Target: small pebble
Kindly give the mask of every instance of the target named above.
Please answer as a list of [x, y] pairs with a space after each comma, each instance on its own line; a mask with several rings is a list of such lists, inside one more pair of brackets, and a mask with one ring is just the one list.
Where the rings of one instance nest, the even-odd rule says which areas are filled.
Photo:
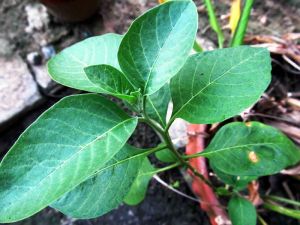
[[49, 46], [43, 46], [41, 50], [42, 50], [43, 55], [46, 60], [50, 59], [52, 57], [56, 54], [56, 52], [53, 46], [51, 45], [47, 45]]
[[37, 52], [30, 52], [32, 53], [28, 53], [26, 57], [27, 61], [32, 65], [36, 65], [35, 66], [43, 64], [42, 63], [42, 56]]

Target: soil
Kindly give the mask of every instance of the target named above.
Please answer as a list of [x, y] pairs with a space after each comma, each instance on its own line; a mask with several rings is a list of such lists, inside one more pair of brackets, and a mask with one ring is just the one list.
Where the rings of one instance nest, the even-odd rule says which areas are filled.
[[[74, 24], [63, 24], [51, 16], [47, 26], [32, 33], [26, 33], [25, 29], [27, 25], [25, 10], [26, 5], [34, 3], [30, 0], [0, 1], [0, 30], [5, 31], [0, 33], [0, 47], [2, 39], [8, 41], [5, 49], [0, 51], [0, 55], [9, 55], [16, 52], [25, 59], [27, 54], [33, 51], [41, 51], [41, 46], [46, 45], [52, 46], [58, 51], [78, 41], [90, 36], [102, 34], [108, 32], [124, 33], [134, 18], [141, 14], [142, 12], [156, 4], [156, 0], [119, 0], [103, 1], [102, 5], [97, 14], [87, 21]], [[146, 198], [140, 205], [133, 207], [123, 205], [101, 218], [90, 220], [79, 220], [75, 221], [49, 208], [26, 220], [13, 224], [20, 225], [54, 225], [58, 224], [65, 225], [88, 225], [92, 224], [111, 225], [193, 225], [199, 224], [204, 225], [209, 224], [206, 214], [200, 210], [198, 203], [192, 201], [182, 197], [166, 189], [154, 180], [150, 184]], [[288, 32], [300, 32], [300, 26], [299, 16], [300, 12], [300, 3], [295, 0], [284, 1], [268, 0], [264, 1], [258, 1], [252, 13], [252, 19], [249, 24], [248, 34], [267, 34], [279, 36]], [[43, 103], [15, 120], [4, 130], [0, 134], [0, 158], [4, 155], [20, 135], [38, 116], [62, 97], [74, 93], [74, 90], [64, 88], [53, 96], [45, 94]], [[282, 65], [287, 64], [279, 56], [273, 56], [281, 64], [273, 63], [273, 81], [268, 93], [280, 107], [288, 92], [300, 92], [300, 79], [299, 74], [290, 73]], [[300, 182], [289, 177], [281, 175], [277, 175], [260, 179], [262, 190], [271, 190], [273, 194], [286, 195], [286, 189], [283, 188], [282, 183], [286, 182], [296, 199], [300, 199]], [[140, 125], [130, 142], [139, 147], [152, 147], [158, 143], [158, 138], [148, 126]], [[204, 37], [217, 44], [216, 36], [208, 26], [208, 20], [201, 1], [197, 0], [199, 15], [199, 36]], [[178, 170], [174, 170], [161, 176], [165, 181], [171, 184], [176, 181], [180, 182], [179, 190], [190, 195], [194, 195]], [[288, 224], [293, 225], [299, 224], [299, 222], [276, 213], [263, 212], [263, 216], [269, 224], [276, 225]], [[259, 102], [254, 109], [256, 113], [262, 113], [281, 117], [283, 112], [273, 107], [267, 107], [265, 102]], [[218, 16], [225, 18], [228, 11], [230, 0], [217, 1]], [[268, 123], [274, 122], [274, 119], [258, 116], [253, 116], [250, 118]], [[222, 26], [227, 25], [227, 19], [222, 19]], [[229, 29], [225, 30], [226, 37], [230, 37]], [[292, 108], [286, 108], [290, 113]]]

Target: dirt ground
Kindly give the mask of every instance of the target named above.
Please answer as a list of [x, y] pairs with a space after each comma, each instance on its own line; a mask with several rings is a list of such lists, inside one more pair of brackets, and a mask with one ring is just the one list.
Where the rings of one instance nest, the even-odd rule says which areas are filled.
[[[17, 53], [26, 61], [27, 55], [31, 52], [40, 52], [43, 46], [53, 47], [57, 52], [73, 43], [88, 37], [109, 32], [124, 33], [134, 18], [156, 4], [155, 0], [104, 0], [95, 16], [84, 22], [73, 24], [61, 23], [50, 15], [49, 20], [44, 26], [31, 32], [25, 32], [28, 23], [25, 8], [35, 3], [33, 0], [1, 0], [0, 5], [0, 30], [6, 32], [0, 32], [0, 56], [7, 57]], [[58, 224], [65, 225], [88, 225], [92, 224], [111, 225], [193, 225], [199, 224], [204, 225], [209, 224], [207, 217], [200, 209], [197, 203], [186, 199], [164, 188], [157, 181], [152, 181], [145, 201], [137, 207], [122, 206], [110, 213], [98, 219], [81, 221], [75, 221], [49, 208], [26, 220], [14, 224], [17, 225], [54, 225]], [[300, 92], [300, 74], [296, 71], [278, 54], [273, 54], [273, 79], [272, 84], [267, 92], [267, 96], [254, 107], [250, 119], [259, 120], [277, 127], [287, 133], [295, 142], [300, 141], [300, 108], [288, 102], [289, 93], [296, 94]], [[266, 0], [256, 2], [249, 25], [248, 35], [252, 36], [259, 35], [269, 35], [280, 37], [285, 34], [300, 32], [300, 2], [296, 0]], [[4, 155], [24, 129], [34, 121], [39, 115], [62, 97], [74, 93], [74, 90], [63, 88], [50, 92], [41, 88], [44, 101], [28, 112], [10, 122], [8, 126], [0, 130], [0, 157]], [[276, 193], [286, 196], [286, 190], [281, 184], [286, 183], [290, 189], [292, 194], [296, 199], [300, 199], [300, 182], [283, 174], [261, 179], [262, 190], [271, 190]], [[216, 37], [209, 26], [207, 16], [201, 0], [196, 0], [199, 16], [199, 25], [198, 36], [209, 42], [217, 43]], [[157, 137], [147, 126], [140, 126], [131, 142], [141, 147], [151, 147], [159, 141]], [[227, 29], [230, 0], [216, 0], [217, 11], [227, 39], [231, 36], [228, 27]], [[183, 192], [192, 195], [189, 187], [183, 179], [179, 171], [174, 171], [161, 177], [169, 183], [180, 182], [179, 189]], [[299, 224], [298, 221], [273, 213], [263, 213], [268, 223], [274, 225], [288, 224], [293, 225]], [[295, 95], [295, 99], [299, 99], [299, 95]]]

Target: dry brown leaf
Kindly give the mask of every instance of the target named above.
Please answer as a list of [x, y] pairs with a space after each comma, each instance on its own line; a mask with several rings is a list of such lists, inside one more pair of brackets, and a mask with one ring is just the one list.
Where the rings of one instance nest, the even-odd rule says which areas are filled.
[[234, 34], [239, 22], [240, 17], [241, 13], [241, 0], [232, 0], [231, 8], [230, 13], [230, 15], [229, 26], [231, 30], [231, 34], [233, 35]]

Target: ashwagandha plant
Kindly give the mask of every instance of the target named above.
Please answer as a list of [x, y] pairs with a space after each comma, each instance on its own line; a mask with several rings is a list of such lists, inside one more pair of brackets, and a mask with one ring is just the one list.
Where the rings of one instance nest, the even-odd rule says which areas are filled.
[[[300, 160], [299, 149], [285, 136], [275, 129], [257, 122], [244, 123], [240, 122], [229, 123], [221, 128], [204, 151], [198, 154], [186, 156], [176, 150], [170, 138], [168, 131], [174, 120], [180, 118], [192, 123], [208, 124], [222, 121], [238, 114], [256, 102], [267, 87], [270, 81], [270, 56], [266, 49], [241, 46], [190, 55], [196, 34], [198, 16], [194, 2], [187, 0], [167, 2], [148, 11], [134, 21], [125, 35], [110, 34], [89, 38], [66, 49], [50, 60], [48, 64], [49, 73], [54, 80], [66, 86], [95, 93], [69, 96], [61, 100], [40, 116], [20, 137], [1, 162], [0, 169], [0, 223], [7, 223], [21, 220], [38, 212], [49, 205], [71, 217], [85, 219], [101, 216], [124, 202], [130, 205], [137, 204], [143, 200], [149, 180], [154, 174], [178, 167], [188, 168], [211, 186], [213, 185], [188, 164], [188, 159], [194, 157], [207, 157], [214, 172], [227, 184], [232, 186], [231, 197], [228, 208], [233, 224], [251, 225], [256, 223], [255, 207], [238, 193], [249, 181], [259, 177], [276, 173]], [[148, 123], [158, 134], [163, 142], [153, 149], [138, 149], [126, 143], [139, 122]], [[133, 112], [131, 117], [114, 103], [99, 94], [111, 95], [124, 101]], [[148, 161], [148, 156], [154, 153], [160, 160], [170, 162], [166, 167], [156, 168]], [[167, 107], [170, 99], [173, 103], [172, 117], [166, 122]]]

